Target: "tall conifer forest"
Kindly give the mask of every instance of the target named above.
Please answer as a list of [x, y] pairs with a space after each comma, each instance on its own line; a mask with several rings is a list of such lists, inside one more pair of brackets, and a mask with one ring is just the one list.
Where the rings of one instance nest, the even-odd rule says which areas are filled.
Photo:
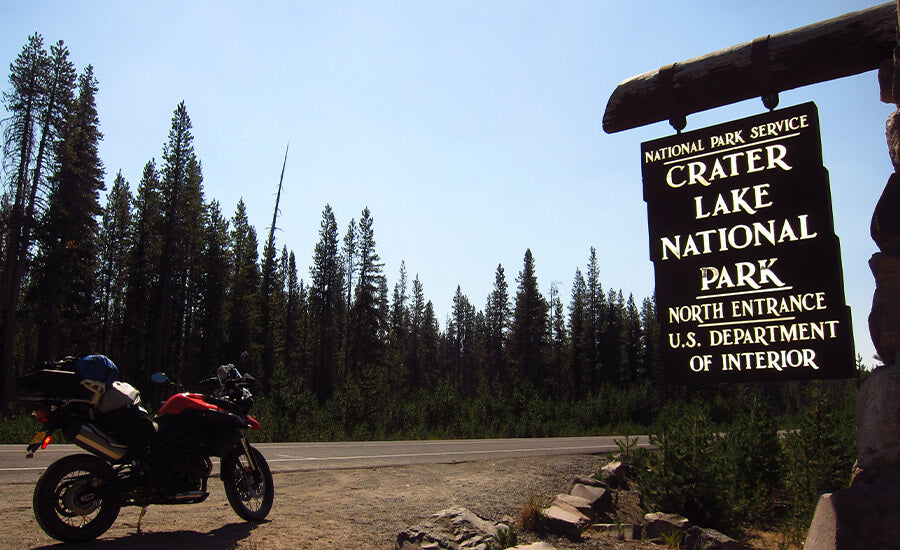
[[[538, 259], [524, 249], [522, 266], [497, 266], [489, 296], [468, 297], [457, 287], [448, 319], [442, 324], [426, 294], [427, 283], [401, 265], [399, 273], [386, 274], [376, 241], [376, 213], [364, 206], [342, 231], [329, 204], [323, 206], [315, 250], [298, 252], [275, 240], [276, 216], [262, 237], [249, 222], [244, 204], [222, 205], [205, 193], [202, 162], [195, 154], [190, 116], [184, 103], [175, 106], [162, 151], [151, 151], [138, 182], [108, 172], [97, 152], [102, 128], [94, 99], [99, 87], [90, 65], [78, 73], [62, 40], [48, 46], [34, 33], [13, 63], [3, 95], [4, 108], [0, 216], [0, 410], [9, 411], [15, 396], [15, 379], [44, 362], [70, 355], [103, 353], [118, 365], [121, 377], [149, 394], [150, 375], [160, 370], [189, 387], [247, 351], [249, 360], [241, 368], [260, 380], [256, 411], [265, 429], [259, 437], [272, 440], [576, 435], [650, 426], [667, 398], [690, 390], [661, 390], [655, 300], [602, 286], [597, 250], [590, 248], [573, 276], [571, 296], [561, 296], [555, 284], [544, 296], [534, 268]], [[298, 271], [297, 253], [311, 259], [308, 273]]]

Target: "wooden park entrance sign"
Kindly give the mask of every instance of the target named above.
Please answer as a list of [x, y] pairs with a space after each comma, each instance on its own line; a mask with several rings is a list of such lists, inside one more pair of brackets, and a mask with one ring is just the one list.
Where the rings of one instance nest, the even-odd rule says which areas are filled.
[[[649, 222], [651, 255], [656, 273], [657, 314], [662, 330], [662, 357], [666, 381], [676, 383], [699, 383], [851, 377], [856, 373], [849, 311], [845, 306], [838, 240], [834, 234], [828, 175], [822, 161], [817, 110], [812, 102], [774, 112], [781, 91], [878, 69], [892, 82], [882, 86], [882, 97], [900, 97], [894, 52], [898, 44], [897, 3], [893, 2], [744, 43], [632, 77], [618, 85], [609, 99], [602, 123], [608, 134], [668, 119], [679, 134], [642, 144], [641, 159]], [[760, 96], [769, 113], [682, 134], [688, 114]]]
[[662, 356], [667, 383], [702, 383], [851, 377], [855, 372], [850, 314], [845, 304], [838, 240], [834, 233], [828, 174], [823, 165], [817, 111], [813, 102], [641, 144], [645, 202], [648, 210], [651, 258], [655, 265], [657, 309], [662, 335]]
[[[837, 238], [833, 233], [827, 173], [822, 163], [816, 109], [812, 102], [774, 112], [779, 91], [878, 69], [881, 100], [900, 106], [900, 47], [896, 1], [761, 39], [636, 76], [620, 84], [609, 99], [602, 126], [609, 133], [668, 119], [680, 134], [642, 144], [644, 191], [648, 209], [652, 258], [656, 269], [658, 317], [664, 329], [662, 346], [667, 380], [687, 383], [851, 376], [854, 372], [849, 316], [843, 298]], [[879, 249], [868, 262], [877, 282], [868, 322], [871, 338], [884, 365], [874, 368], [858, 391], [856, 422], [857, 463], [850, 487], [820, 497], [804, 546], [806, 550], [839, 550], [900, 547], [897, 520], [900, 510], [900, 267], [900, 108], [887, 118], [888, 148], [894, 167], [871, 218], [871, 234]], [[770, 113], [682, 134], [688, 114], [759, 96]]]

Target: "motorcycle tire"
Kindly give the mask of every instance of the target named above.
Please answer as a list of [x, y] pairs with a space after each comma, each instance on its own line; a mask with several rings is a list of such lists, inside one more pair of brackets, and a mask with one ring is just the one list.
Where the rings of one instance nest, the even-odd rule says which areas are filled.
[[247, 521], [255, 522], [264, 520], [272, 508], [274, 498], [274, 488], [272, 475], [269, 467], [263, 456], [257, 449], [250, 447], [252, 455], [252, 463], [256, 465], [255, 471], [242, 447], [236, 447], [234, 451], [223, 459], [221, 465], [221, 475], [227, 499], [232, 508], [238, 516]]
[[107, 485], [116, 479], [116, 473], [109, 464], [97, 457], [85, 454], [67, 456], [51, 464], [40, 477], [35, 487], [33, 498], [33, 509], [37, 522], [47, 535], [62, 542], [83, 542], [93, 540], [107, 531], [117, 518], [121, 505], [119, 493]]

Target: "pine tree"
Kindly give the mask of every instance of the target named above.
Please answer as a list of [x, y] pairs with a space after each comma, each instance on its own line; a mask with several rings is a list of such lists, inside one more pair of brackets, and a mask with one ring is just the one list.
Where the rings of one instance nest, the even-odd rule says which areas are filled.
[[122, 358], [117, 357], [116, 362], [122, 372], [123, 379], [130, 379], [138, 382], [149, 378], [148, 362], [149, 358], [150, 319], [148, 315], [153, 299], [153, 293], [159, 273], [161, 250], [160, 179], [154, 160], [145, 164], [135, 199], [132, 233], [132, 245], [127, 256], [127, 281], [125, 319], [125, 337], [126, 343]]
[[204, 277], [202, 266], [204, 241], [204, 223], [207, 213], [207, 205], [204, 200], [202, 185], [202, 169], [199, 161], [194, 157], [188, 161], [186, 183], [182, 206], [179, 210], [179, 246], [181, 256], [175, 266], [175, 293], [173, 297], [174, 325], [171, 332], [173, 357], [177, 357], [187, 369], [195, 369], [193, 374], [184, 379], [188, 380], [207, 377], [214, 365], [202, 363], [196, 353], [199, 336], [197, 332], [198, 312], [202, 281]]
[[432, 301], [428, 300], [425, 305], [420, 332], [421, 336], [419, 363], [422, 367], [422, 376], [426, 387], [430, 390], [436, 389], [441, 381], [445, 371], [440, 353], [442, 335], [441, 334], [438, 321], [435, 314]]
[[388, 362], [391, 369], [397, 373], [393, 378], [396, 385], [405, 388], [409, 387], [410, 372], [412, 360], [410, 346], [411, 337], [410, 332], [411, 315], [408, 304], [409, 298], [407, 290], [408, 286], [408, 281], [405, 262], [401, 261], [399, 281], [394, 286], [390, 311], [390, 330], [388, 347], [391, 357]]
[[273, 333], [269, 343], [272, 347], [272, 365], [266, 369], [284, 371], [284, 351], [286, 336], [286, 321], [288, 294], [287, 288], [289, 273], [289, 253], [287, 247], [283, 246], [277, 263], [276, 278], [273, 290], [273, 295], [270, 301], [271, 306], [270, 321]]
[[230, 265], [231, 279], [228, 291], [229, 343], [229, 355], [233, 358], [239, 357], [241, 353], [248, 352], [252, 361], [256, 354], [257, 333], [259, 321], [259, 296], [260, 276], [258, 262], [258, 243], [255, 229], [249, 223], [244, 202], [241, 198], [237, 205], [235, 214], [232, 220]]
[[193, 268], [197, 263], [201, 245], [201, 235], [204, 204], [203, 200], [201, 167], [194, 154], [192, 126], [185, 104], [181, 101], [174, 111], [167, 143], [164, 145], [160, 200], [162, 217], [161, 252], [158, 275], [151, 311], [151, 347], [148, 354], [150, 368], [160, 370], [174, 363], [184, 365], [184, 341], [190, 337], [198, 274]]
[[0, 411], [6, 411], [12, 391], [13, 346], [16, 332], [16, 317], [24, 281], [29, 270], [35, 230], [38, 224], [48, 189], [47, 179], [49, 168], [56, 160], [53, 156], [62, 137], [73, 96], [76, 73], [62, 40], [52, 47], [49, 55], [43, 47], [43, 37], [34, 33], [11, 67], [10, 80], [12, 90], [3, 94], [5, 107], [10, 116], [4, 120], [3, 165], [12, 176], [8, 187], [4, 233], [0, 241], [4, 245], [0, 275], [0, 305], [2, 338], [0, 342]]
[[350, 218], [344, 237], [340, 260], [344, 280], [345, 310], [343, 314], [344, 323], [343, 330], [343, 355], [342, 360], [345, 367], [350, 363], [350, 345], [352, 316], [351, 311], [353, 306], [354, 280], [358, 264], [358, 235], [359, 231], [354, 218]]
[[623, 374], [623, 382], [629, 382], [639, 378], [643, 378], [644, 367], [642, 363], [642, 353], [641, 353], [643, 338], [641, 318], [633, 294], [630, 294], [625, 307], [624, 328], [624, 346], [625, 366]]
[[348, 225], [343, 241], [342, 254], [342, 266], [345, 277], [345, 291], [346, 299], [345, 303], [348, 309], [352, 306], [353, 302], [354, 280], [354, 276], [357, 270], [359, 261], [358, 256], [358, 229], [354, 218], [351, 218]]
[[468, 310], [469, 326], [467, 332], [466, 376], [462, 390], [469, 394], [481, 389], [485, 390], [489, 388], [484, 368], [486, 351], [486, 343], [487, 327], [485, 314], [481, 311], [476, 310], [474, 304], [470, 304]]
[[453, 376], [451, 382], [459, 388], [467, 391], [473, 387], [475, 334], [474, 328], [475, 318], [475, 309], [461, 290], [461, 286], [457, 286], [452, 303], [451, 317], [447, 328], [447, 339], [449, 347], [450, 371]]
[[504, 350], [511, 321], [511, 313], [509, 301], [508, 286], [502, 265], [498, 264], [495, 274], [494, 287], [488, 297], [485, 312], [485, 346], [487, 374], [489, 379], [502, 386], [502, 380], [506, 373]]
[[369, 209], [364, 208], [359, 225], [359, 259], [357, 283], [352, 311], [351, 332], [349, 342], [349, 371], [358, 373], [363, 368], [369, 369], [380, 367], [385, 347], [383, 338], [386, 334], [387, 318], [382, 286], [387, 283], [382, 272], [383, 265], [375, 249], [374, 222]]
[[89, 65], [79, 79], [79, 95], [70, 114], [57, 154], [58, 167], [53, 176], [48, 209], [40, 231], [39, 241], [41, 251], [33, 288], [34, 301], [40, 305], [39, 360], [50, 360], [60, 355], [76, 354], [99, 344], [94, 335], [92, 318], [96, 280], [97, 234], [98, 229], [96, 218], [100, 215], [99, 192], [105, 189], [103, 178], [104, 172], [98, 149], [101, 135], [94, 97], [98, 87]]
[[309, 349], [309, 336], [307, 305], [307, 291], [298, 275], [294, 253], [290, 252], [288, 258], [286, 280], [286, 299], [285, 308], [283, 364], [288, 375], [295, 379], [302, 376], [309, 361], [308, 353]]
[[562, 399], [572, 392], [572, 380], [571, 365], [567, 359], [567, 349], [568, 339], [566, 331], [562, 300], [559, 295], [558, 284], [555, 282], [551, 284], [549, 309], [550, 345], [550, 371], [556, 398]]
[[[230, 355], [227, 347], [229, 322], [226, 305], [230, 280], [230, 263], [229, 252], [232, 248], [229, 230], [229, 222], [222, 213], [218, 201], [213, 200], [207, 207], [204, 219], [203, 244], [201, 255], [201, 272], [199, 286], [199, 299], [197, 317], [197, 350], [198, 362], [206, 366], [233, 362], [236, 358]], [[205, 376], [200, 372], [196, 372], [194, 376], [201, 377]]]
[[539, 290], [535, 271], [534, 258], [529, 248], [524, 255], [523, 268], [517, 278], [518, 286], [513, 315], [513, 322], [509, 340], [510, 356], [511, 361], [521, 375], [537, 388], [544, 388], [549, 376], [546, 360], [546, 353], [548, 342], [548, 305]]
[[640, 314], [642, 327], [641, 332], [643, 337], [642, 342], [642, 356], [641, 361], [644, 367], [645, 376], [652, 383], [659, 386], [662, 382], [662, 370], [660, 360], [660, 340], [661, 336], [656, 311], [655, 292], [654, 295], [643, 300]]
[[601, 362], [604, 366], [605, 380], [617, 384], [623, 384], [625, 377], [625, 367], [627, 363], [626, 342], [626, 318], [624, 297], [621, 290], [609, 289], [606, 305], [606, 317], [601, 342]]
[[118, 359], [124, 351], [125, 308], [127, 285], [127, 259], [133, 236], [131, 223], [133, 198], [127, 182], [120, 170], [107, 197], [106, 204], [102, 211], [101, 225], [98, 240], [98, 291], [97, 296], [100, 308], [101, 349], [107, 354]]
[[336, 378], [340, 371], [341, 346], [344, 323], [343, 276], [338, 253], [339, 240], [337, 225], [330, 205], [326, 205], [323, 211], [319, 234], [320, 239], [315, 246], [313, 263], [310, 269], [311, 281], [309, 295], [309, 307], [310, 323], [313, 331], [311, 345], [312, 364], [309, 379], [320, 404], [329, 399], [333, 394]]
[[425, 302], [423, 286], [417, 274], [413, 282], [413, 287], [410, 311], [410, 334], [408, 383], [411, 387], [416, 388], [421, 386], [425, 380], [423, 358], [424, 341], [426, 329], [425, 324]]
[[591, 394], [597, 389], [591, 384], [591, 377], [590, 358], [587, 347], [591, 339], [586, 333], [590, 327], [587, 321], [587, 286], [580, 269], [576, 269], [569, 308], [569, 321], [568, 328], [570, 336], [569, 358], [573, 387], [573, 398], [580, 399]]
[[603, 289], [599, 279], [599, 266], [595, 247], [591, 247], [588, 265], [586, 283], [586, 322], [583, 339], [583, 346], [585, 351], [590, 385], [596, 392], [604, 378], [603, 351], [602, 349], [607, 320], [607, 308]]

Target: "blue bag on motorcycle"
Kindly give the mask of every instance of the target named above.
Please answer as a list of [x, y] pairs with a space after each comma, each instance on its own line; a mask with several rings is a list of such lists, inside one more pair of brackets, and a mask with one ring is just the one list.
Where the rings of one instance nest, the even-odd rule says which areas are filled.
[[86, 380], [93, 380], [104, 383], [108, 387], [118, 379], [118, 369], [114, 363], [107, 357], [103, 355], [89, 355], [77, 358], [73, 361], [74, 371]]

